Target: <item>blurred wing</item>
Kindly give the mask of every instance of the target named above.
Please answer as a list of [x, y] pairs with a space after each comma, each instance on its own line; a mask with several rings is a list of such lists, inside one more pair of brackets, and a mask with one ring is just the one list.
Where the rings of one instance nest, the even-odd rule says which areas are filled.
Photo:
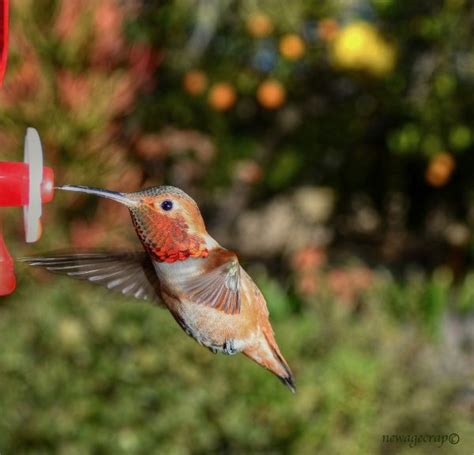
[[32, 266], [41, 267], [51, 272], [66, 275], [79, 280], [86, 280], [104, 286], [109, 289], [117, 291], [127, 296], [159, 303], [158, 291], [159, 287], [159, 281], [150, 258], [145, 252], [104, 253], [91, 253], [55, 255], [44, 257], [25, 257], [18, 260], [25, 262]]
[[187, 280], [183, 290], [188, 294], [188, 298], [193, 302], [207, 305], [229, 314], [235, 314], [240, 313], [241, 300], [240, 295], [240, 266], [237, 258], [235, 254], [230, 252], [225, 252], [223, 258], [218, 258], [217, 262], [213, 257], [209, 257], [210, 267], [206, 267], [204, 272]]

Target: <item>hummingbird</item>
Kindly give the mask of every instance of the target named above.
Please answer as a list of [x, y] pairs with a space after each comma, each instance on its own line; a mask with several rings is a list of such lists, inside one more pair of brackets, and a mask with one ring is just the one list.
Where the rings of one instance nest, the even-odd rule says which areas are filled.
[[171, 186], [158, 186], [135, 192], [124, 193], [83, 186], [63, 185], [56, 189], [86, 193], [110, 199], [126, 206], [129, 210], [133, 224], [144, 251], [134, 252], [99, 252], [68, 254], [54, 254], [42, 257], [29, 257], [20, 259], [32, 266], [42, 267], [53, 273], [64, 274], [76, 279], [85, 280], [118, 291], [127, 296], [150, 301], [166, 308], [185, 333], [213, 352], [228, 355], [242, 353], [274, 374], [294, 393], [295, 389], [294, 377], [276, 342], [264, 296], [252, 279], [240, 265], [236, 253], [224, 248], [208, 234], [203, 218], [195, 201], [181, 189]]

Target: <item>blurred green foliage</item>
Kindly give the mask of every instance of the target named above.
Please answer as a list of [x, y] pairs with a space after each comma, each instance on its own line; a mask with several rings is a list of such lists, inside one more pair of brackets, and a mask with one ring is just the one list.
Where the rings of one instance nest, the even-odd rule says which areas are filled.
[[[242, 356], [228, 357], [212, 354], [184, 335], [167, 313], [143, 303], [112, 296], [105, 290], [55, 277], [41, 286], [24, 271], [25, 278], [15, 296], [1, 309], [0, 330], [3, 347], [0, 354], [0, 409], [0, 448], [4, 453], [149, 453], [158, 451], [168, 453], [433, 453], [432, 445], [407, 446], [382, 443], [383, 434], [443, 434], [456, 431], [461, 439], [457, 446], [445, 445], [442, 450], [447, 453], [465, 453], [472, 445], [472, 421], [460, 398], [463, 391], [461, 376], [450, 365], [450, 357], [441, 345], [433, 345], [414, 314], [403, 327], [389, 316], [384, 303], [387, 297], [375, 290], [364, 297], [360, 310], [356, 312], [332, 298], [308, 301], [298, 314], [294, 314], [290, 301], [268, 299], [278, 339], [296, 374], [298, 390], [294, 396], [268, 373]], [[264, 282], [262, 288], [268, 296], [284, 294]]]

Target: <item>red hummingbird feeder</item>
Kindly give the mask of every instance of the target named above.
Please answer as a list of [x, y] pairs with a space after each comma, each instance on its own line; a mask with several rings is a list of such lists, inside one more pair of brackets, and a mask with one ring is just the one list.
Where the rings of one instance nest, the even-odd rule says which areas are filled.
[[[24, 155], [24, 162], [0, 162], [0, 207], [23, 207], [26, 242], [33, 243], [40, 238], [42, 230], [41, 224], [42, 204], [49, 202], [53, 199], [54, 187], [54, 174], [51, 168], [43, 166], [43, 156], [41, 142], [37, 131], [33, 128], [28, 128], [25, 138]], [[0, 296], [9, 295], [15, 290], [16, 282], [12, 258], [8, 251], [0, 230]]]
[[6, 68], [7, 59], [8, 43], [8, 19], [9, 5], [8, 0], [0, 0], [0, 87], [2, 84]]

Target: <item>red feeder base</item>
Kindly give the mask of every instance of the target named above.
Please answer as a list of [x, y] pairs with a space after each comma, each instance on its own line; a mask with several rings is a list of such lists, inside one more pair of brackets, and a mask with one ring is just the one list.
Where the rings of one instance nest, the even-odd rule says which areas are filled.
[[8, 14], [9, 4], [8, 0], [0, 0], [0, 87], [2, 84], [6, 68], [8, 48]]
[[[52, 201], [54, 189], [54, 174], [51, 168], [43, 166], [43, 159], [42, 148], [39, 136], [36, 130], [28, 127], [25, 139], [25, 162], [0, 162], [0, 207], [23, 207], [26, 242], [30, 243], [38, 240], [41, 234], [41, 226], [42, 204]], [[12, 258], [7, 249], [0, 228], [0, 296], [11, 294], [16, 286]]]
[[5, 244], [1, 230], [0, 231], [0, 296], [10, 295], [15, 290], [16, 284], [16, 279], [14, 273], [13, 260], [9, 253]]

